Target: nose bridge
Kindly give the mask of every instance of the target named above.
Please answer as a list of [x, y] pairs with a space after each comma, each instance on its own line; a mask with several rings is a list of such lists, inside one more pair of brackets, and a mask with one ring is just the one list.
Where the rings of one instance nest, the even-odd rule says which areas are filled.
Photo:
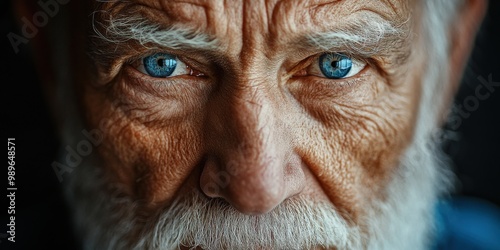
[[257, 79], [238, 75], [238, 79], [231, 82], [225, 87], [211, 101], [206, 130], [207, 136], [206, 140], [209, 157], [205, 165], [200, 178], [200, 184], [204, 193], [210, 197], [221, 197], [243, 213], [263, 213], [269, 211], [298, 190], [300, 181], [293, 181], [295, 186], [289, 186], [292, 179], [298, 180], [287, 175], [301, 176], [300, 171], [300, 164], [291, 164], [287, 158], [292, 150], [290, 144], [286, 142], [285, 132], [280, 124], [278, 106], [270, 85], [264, 78]]
[[[226, 148], [221, 151], [227, 151], [232, 161], [242, 161], [251, 162], [254, 168], [276, 155], [276, 146], [280, 134], [275, 107], [270, 91], [266, 86], [264, 79], [254, 79], [247, 77], [239, 77], [239, 79], [233, 82], [234, 84], [230, 89], [222, 105], [225, 111], [223, 128], [224, 134], [218, 135], [220, 139], [225, 139]], [[245, 171], [244, 167], [249, 167], [250, 164], [240, 164], [240, 171]]]
[[[238, 131], [237, 136], [242, 138], [237, 138], [243, 141], [252, 140], [261, 145], [265, 143], [267, 137], [272, 135], [270, 130], [275, 127], [271, 123], [276, 123], [274, 113], [273, 104], [267, 89], [265, 85], [254, 79], [245, 79], [235, 87], [230, 105], [229, 106], [231, 115], [233, 114], [235, 130]], [[259, 81], [264, 83], [264, 80]]]
[[247, 157], [256, 156], [256, 151], [254, 150], [256, 146], [270, 146], [266, 142], [271, 137], [275, 136], [273, 132], [278, 132], [277, 129], [278, 118], [276, 114], [279, 100], [275, 99], [279, 96], [274, 86], [277, 86], [277, 79], [269, 77], [269, 67], [266, 67], [268, 60], [262, 51], [249, 47], [245, 47], [237, 57], [232, 57], [228, 58], [228, 66], [224, 69], [226, 73], [222, 80], [218, 89], [209, 101], [209, 123], [214, 126], [210, 131], [217, 136], [216, 141], [224, 140], [225, 145], [229, 144], [234, 147], [247, 148], [248, 153]]

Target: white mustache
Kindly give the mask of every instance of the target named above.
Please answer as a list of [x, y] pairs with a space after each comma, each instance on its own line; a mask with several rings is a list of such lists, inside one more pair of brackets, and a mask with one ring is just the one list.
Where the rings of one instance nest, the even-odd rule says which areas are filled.
[[345, 219], [340, 215], [332, 205], [324, 203], [313, 203], [300, 198], [292, 198], [285, 201], [269, 213], [261, 215], [246, 215], [241, 213], [221, 199], [207, 199], [197, 191], [177, 199], [154, 223], [153, 229], [146, 233], [136, 247], [140, 249], [176, 249], [180, 246], [199, 247], [206, 249], [304, 249], [327, 248], [335, 246], [344, 249], [358, 249], [360, 235], [358, 228], [349, 226]]

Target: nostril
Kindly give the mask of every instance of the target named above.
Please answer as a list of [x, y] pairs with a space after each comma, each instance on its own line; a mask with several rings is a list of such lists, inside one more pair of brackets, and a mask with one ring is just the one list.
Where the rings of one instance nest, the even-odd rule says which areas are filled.
[[201, 184], [201, 188], [204, 194], [209, 197], [211, 198], [215, 198], [222, 197], [220, 194], [221, 192], [220, 187], [218, 187], [215, 183], [211, 182], [207, 182], [203, 184]]
[[218, 193], [229, 186], [231, 178], [227, 172], [222, 170], [223, 171], [216, 171], [218, 172], [210, 171], [206, 171], [203, 175], [201, 179], [202, 185], [206, 187], [203, 187], [209, 189], [214, 193]]
[[230, 179], [230, 175], [224, 170], [219, 168], [215, 158], [210, 156], [206, 161], [205, 165], [202, 171], [200, 178], [200, 187], [204, 194], [212, 198], [223, 197], [223, 193], [225, 188], [229, 185]]

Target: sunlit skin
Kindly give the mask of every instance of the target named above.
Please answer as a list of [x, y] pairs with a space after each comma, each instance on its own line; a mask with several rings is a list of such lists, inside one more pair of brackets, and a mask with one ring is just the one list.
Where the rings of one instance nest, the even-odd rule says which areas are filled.
[[[257, 215], [267, 213], [287, 199], [302, 198], [313, 201], [332, 203], [351, 224], [362, 224], [363, 215], [375, 200], [384, 200], [384, 190], [398, 165], [398, 159], [412, 141], [420, 100], [422, 76], [428, 59], [420, 51], [425, 47], [421, 37], [418, 1], [393, 0], [381, 1], [342, 0], [336, 1], [305, 0], [299, 1], [167, 1], [138, 0], [99, 3], [94, 7], [112, 15], [137, 13], [164, 27], [175, 25], [196, 29], [220, 42], [215, 50], [183, 50], [142, 46], [131, 40], [117, 46], [95, 39], [93, 49], [119, 52], [108, 58], [98, 58], [80, 67], [82, 74], [78, 81], [81, 108], [87, 128], [99, 128], [104, 135], [104, 141], [98, 148], [101, 165], [110, 180], [125, 195], [136, 201], [139, 207], [137, 216], [148, 220], [161, 209], [169, 206], [173, 199], [187, 190], [197, 190], [208, 198], [222, 199], [242, 213]], [[365, 57], [352, 53], [352, 58], [367, 64], [356, 75], [343, 79], [328, 79], [312, 69], [323, 53], [344, 51], [326, 51], [317, 47], [306, 47], [297, 41], [316, 32], [334, 31], [341, 27], [349, 27], [350, 21], [368, 13], [375, 14], [401, 28], [403, 33], [373, 55]], [[155, 52], [171, 53], [186, 64], [185, 74], [164, 78], [152, 78], [139, 69], [140, 59]]]

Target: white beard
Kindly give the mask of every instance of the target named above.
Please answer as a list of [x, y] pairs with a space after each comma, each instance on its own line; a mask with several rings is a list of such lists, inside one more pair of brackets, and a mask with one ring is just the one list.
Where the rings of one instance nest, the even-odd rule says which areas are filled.
[[[421, 125], [417, 127], [415, 139], [404, 155], [386, 190], [386, 200], [377, 202], [369, 207], [363, 225], [353, 225], [346, 221], [331, 204], [316, 204], [308, 201], [295, 199], [286, 201], [270, 213], [260, 216], [244, 216], [218, 200], [208, 200], [199, 193], [187, 194], [177, 200], [148, 223], [141, 222], [135, 215], [136, 203], [127, 197], [120, 196], [120, 188], [111, 186], [89, 157], [71, 173], [65, 175], [66, 197], [72, 208], [75, 225], [84, 249], [175, 249], [182, 245], [199, 246], [208, 249], [256, 249], [261, 248], [284, 249], [309, 249], [316, 245], [326, 247], [335, 246], [340, 249], [425, 249], [432, 239], [433, 227], [433, 208], [438, 196], [450, 186], [450, 175], [444, 162], [445, 158], [429, 138], [431, 128], [425, 127], [437, 124], [433, 106], [442, 96], [442, 83], [447, 81], [439, 76], [446, 71], [447, 47], [447, 24], [456, 11], [447, 5], [458, 5], [453, 1], [437, 1], [427, 0], [425, 13], [430, 13], [425, 25], [432, 33], [426, 42], [428, 53], [436, 59], [427, 72], [419, 119]], [[74, 117], [77, 112], [76, 106], [67, 106], [73, 103], [70, 79], [59, 70], [60, 110], [55, 111], [63, 117]], [[74, 119], [64, 119], [71, 122], [62, 126], [63, 145], [76, 145], [78, 140], [70, 137], [80, 133], [82, 123]], [[138, 238], [129, 236], [138, 229], [140, 233]], [[67, 61], [56, 65], [70, 65]]]
[[402, 157], [400, 165], [386, 189], [386, 200], [378, 201], [367, 209], [367, 216], [361, 219], [363, 225], [355, 225], [345, 220], [333, 205], [308, 201], [297, 198], [289, 199], [267, 214], [256, 216], [243, 215], [222, 200], [205, 198], [199, 191], [184, 192], [168, 207], [144, 221], [137, 217], [135, 202], [119, 194], [119, 187], [111, 187], [100, 174], [99, 169], [88, 163], [84, 163], [68, 176], [70, 180], [67, 189], [68, 199], [73, 208], [78, 232], [85, 249], [177, 249], [182, 246], [199, 247], [206, 249], [312, 249], [317, 247], [343, 249], [427, 249], [432, 239], [433, 225], [433, 209], [438, 195], [449, 186], [449, 175], [441, 159], [445, 159], [435, 145], [428, 140], [416, 139]]
[[[211, 249], [311, 249], [315, 248], [354, 249], [428, 249], [433, 240], [434, 224], [433, 220], [434, 206], [439, 196], [450, 187], [452, 176], [446, 164], [447, 160], [431, 137], [437, 121], [436, 109], [433, 105], [443, 91], [433, 88], [441, 84], [434, 84], [442, 81], [441, 68], [431, 67], [423, 84], [423, 90], [417, 125], [413, 141], [401, 158], [384, 191], [384, 200], [375, 201], [364, 209], [365, 217], [358, 219], [359, 225], [346, 220], [334, 205], [296, 198], [288, 199], [266, 215], [254, 216], [245, 215], [218, 199], [208, 199], [198, 191], [179, 192], [181, 195], [169, 206], [145, 219], [138, 215], [137, 202], [122, 194], [120, 187], [110, 184], [90, 156], [67, 177], [67, 198], [73, 209], [77, 232], [85, 249], [177, 249], [181, 247]], [[67, 137], [65, 145], [76, 145], [78, 141]], [[448, 51], [443, 48], [436, 51]]]

